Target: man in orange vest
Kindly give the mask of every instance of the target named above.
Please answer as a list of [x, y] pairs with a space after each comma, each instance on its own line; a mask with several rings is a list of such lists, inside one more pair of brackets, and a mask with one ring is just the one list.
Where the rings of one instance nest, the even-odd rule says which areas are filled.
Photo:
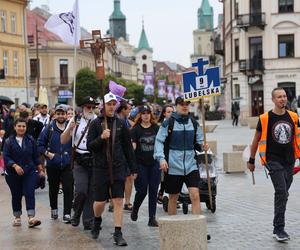
[[288, 191], [293, 180], [293, 170], [296, 158], [300, 158], [300, 139], [299, 120], [296, 113], [286, 110], [287, 98], [286, 91], [282, 88], [275, 88], [272, 92], [272, 100], [274, 104], [274, 108], [264, 114], [260, 115], [255, 134], [253, 140], [249, 160], [247, 166], [252, 173], [255, 169], [255, 158], [257, 147], [259, 150], [259, 155], [261, 160], [261, 164], [266, 167], [270, 175], [274, 187], [275, 193], [274, 206], [273, 235], [279, 242], [287, 241], [289, 236], [284, 229], [285, 225], [285, 214], [288, 197]]

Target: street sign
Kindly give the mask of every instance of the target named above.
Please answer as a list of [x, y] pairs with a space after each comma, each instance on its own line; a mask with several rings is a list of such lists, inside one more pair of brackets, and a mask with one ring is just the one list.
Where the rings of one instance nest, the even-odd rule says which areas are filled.
[[58, 98], [62, 98], [71, 99], [73, 97], [73, 93], [69, 90], [59, 90], [58, 93]]
[[208, 64], [208, 61], [204, 60], [201, 57], [197, 62], [192, 64], [193, 67], [197, 67], [198, 71], [198, 76], [195, 71], [191, 71], [183, 73], [183, 81], [184, 99], [190, 101], [196, 101], [201, 98], [204, 97], [216, 95], [221, 95], [221, 91], [220, 68], [216, 67], [207, 68], [204, 74], [204, 66]]

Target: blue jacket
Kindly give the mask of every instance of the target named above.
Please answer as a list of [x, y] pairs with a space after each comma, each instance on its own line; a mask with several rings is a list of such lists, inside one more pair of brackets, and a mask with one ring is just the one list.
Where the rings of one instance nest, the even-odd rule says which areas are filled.
[[37, 142], [38, 144], [38, 150], [41, 154], [45, 155], [45, 151], [48, 151], [55, 154], [55, 155], [52, 160], [46, 157], [47, 165], [47, 167], [65, 168], [65, 167], [70, 165], [71, 157], [71, 150], [72, 144], [71, 140], [66, 144], [61, 144], [60, 139], [60, 137], [63, 131], [62, 131], [56, 126], [56, 122], [54, 120], [50, 125], [45, 127], [42, 131], [39, 137]]
[[22, 147], [21, 148], [16, 140], [15, 136], [11, 136], [5, 140], [3, 151], [3, 156], [5, 164], [5, 169], [8, 175], [16, 172], [12, 167], [13, 164], [18, 164], [24, 170], [24, 174], [29, 173], [37, 170], [37, 166], [41, 163], [40, 160], [40, 156], [37, 149], [36, 142], [30, 135], [24, 135], [22, 143]]
[[[172, 116], [175, 119], [174, 124], [173, 131], [170, 137], [169, 150], [169, 155], [168, 164], [169, 166], [168, 173], [172, 175], [186, 175], [195, 170], [197, 170], [197, 164], [194, 158], [195, 154], [194, 147], [194, 127], [190, 116], [183, 116], [173, 113]], [[164, 150], [164, 143], [168, 134], [168, 130], [169, 120], [165, 119], [160, 128], [156, 137], [154, 152], [154, 159], [161, 161], [165, 159]], [[196, 143], [201, 144], [203, 143], [203, 134], [200, 126], [197, 126], [196, 137]]]

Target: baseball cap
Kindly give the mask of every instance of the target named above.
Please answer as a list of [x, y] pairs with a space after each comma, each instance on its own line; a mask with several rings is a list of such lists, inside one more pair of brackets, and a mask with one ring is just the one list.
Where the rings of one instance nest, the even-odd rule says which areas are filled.
[[185, 102], [185, 103], [190, 104], [190, 101], [185, 101], [183, 97], [182, 96], [178, 96], [175, 101], [175, 105], [181, 104]]
[[104, 97], [104, 103], [107, 103], [114, 100], [115, 101], [117, 102], [117, 97], [112, 93], [111, 92], [107, 93]]
[[151, 112], [151, 109], [148, 105], [144, 105], [140, 107], [139, 110], [140, 113], [143, 113], [147, 111]]
[[55, 113], [57, 111], [61, 111], [66, 112], [66, 106], [64, 105], [58, 105], [55, 109]]

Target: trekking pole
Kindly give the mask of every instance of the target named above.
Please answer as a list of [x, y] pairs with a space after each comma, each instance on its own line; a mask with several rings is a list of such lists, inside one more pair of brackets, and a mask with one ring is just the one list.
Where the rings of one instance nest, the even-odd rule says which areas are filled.
[[[205, 163], [207, 178], [208, 187], [209, 199], [210, 207], [212, 210], [212, 197], [211, 184], [211, 180], [209, 175], [208, 162], [207, 150], [205, 149], [204, 148], [205, 154]], [[203, 134], [204, 140], [204, 145], [208, 144], [207, 143], [206, 136], [205, 119], [205, 114], [203, 98], [202, 99], [201, 97], [200, 102], [202, 117]]]
[[252, 180], [254, 186], [255, 184], [255, 179], [254, 172], [250, 172], [252, 173]]

